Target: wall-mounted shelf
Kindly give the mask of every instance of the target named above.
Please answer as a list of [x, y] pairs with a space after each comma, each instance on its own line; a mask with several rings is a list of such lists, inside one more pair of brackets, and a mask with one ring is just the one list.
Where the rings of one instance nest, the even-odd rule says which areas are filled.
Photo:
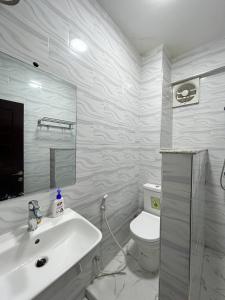
[[74, 122], [63, 120], [51, 118], [45, 117], [44, 117], [38, 120], [38, 126], [41, 127], [52, 127], [57, 128], [66, 129], [70, 130], [73, 129], [73, 125], [77, 124]]

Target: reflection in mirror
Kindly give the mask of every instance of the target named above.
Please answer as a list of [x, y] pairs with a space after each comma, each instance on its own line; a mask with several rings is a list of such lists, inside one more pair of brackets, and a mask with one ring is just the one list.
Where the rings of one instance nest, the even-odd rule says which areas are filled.
[[3, 200], [42, 190], [47, 190], [51, 187], [71, 185], [75, 183], [75, 171], [76, 167], [75, 163], [76, 127], [76, 87], [73, 85], [51, 74], [42, 71], [0, 52], [0, 200]]
[[75, 159], [76, 155], [75, 153], [75, 149], [61, 149], [51, 148], [50, 151], [50, 188], [61, 187], [67, 185], [71, 185], [75, 182], [73, 182], [73, 178], [75, 178]]

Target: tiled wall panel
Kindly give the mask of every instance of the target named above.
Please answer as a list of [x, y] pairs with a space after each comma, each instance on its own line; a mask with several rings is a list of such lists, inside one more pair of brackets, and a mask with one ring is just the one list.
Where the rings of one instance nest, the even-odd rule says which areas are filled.
[[162, 153], [162, 168], [161, 223], [160, 266], [160, 273], [159, 296], [160, 300], [199, 300], [200, 288], [201, 273], [203, 261], [204, 239], [204, 213], [205, 191], [205, 185], [207, 154], [206, 150], [195, 154], [185, 153]]
[[161, 165], [161, 158], [159, 153], [160, 147], [161, 114], [162, 106], [162, 87], [163, 75], [162, 64], [163, 48], [160, 46], [142, 58], [140, 90], [139, 105], [140, 120], [138, 129], [139, 151], [139, 195], [140, 205], [143, 206], [143, 184], [147, 182], [161, 184], [161, 173], [160, 169]]
[[200, 300], [200, 295], [201, 282], [203, 267], [204, 252], [205, 242], [205, 208], [206, 186], [206, 177], [208, 157], [208, 152], [204, 151], [197, 154], [193, 156], [192, 167], [192, 190], [191, 213], [191, 240], [190, 263], [190, 283], [189, 296], [191, 300]]
[[172, 144], [172, 110], [170, 98], [171, 94], [170, 84], [171, 66], [166, 50], [162, 45], [149, 53], [142, 57], [141, 72], [139, 107], [139, 123], [138, 130], [139, 152], [139, 197], [140, 205], [143, 206], [143, 184], [150, 183], [161, 184], [161, 161], [160, 148], [169, 148]]
[[161, 234], [160, 267], [160, 285], [159, 292], [160, 300], [187, 300], [189, 284], [189, 263], [190, 255], [189, 251], [190, 247], [190, 207], [191, 185], [191, 162], [192, 156], [184, 154], [168, 154], [166, 153], [162, 155], [162, 179], [161, 212]]
[[161, 122], [161, 131], [160, 144], [160, 148], [172, 148], [172, 117], [173, 119], [172, 110], [172, 103], [171, 99], [172, 95], [171, 90], [171, 63], [168, 57], [166, 49], [164, 47], [163, 52], [163, 58], [162, 62], [163, 72], [162, 93], [162, 101]]

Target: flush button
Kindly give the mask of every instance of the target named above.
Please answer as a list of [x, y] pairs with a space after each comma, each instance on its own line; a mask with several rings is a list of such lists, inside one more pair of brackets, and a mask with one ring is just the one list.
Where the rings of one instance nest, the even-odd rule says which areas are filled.
[[155, 209], [160, 210], [160, 198], [153, 196], [151, 198], [151, 207]]

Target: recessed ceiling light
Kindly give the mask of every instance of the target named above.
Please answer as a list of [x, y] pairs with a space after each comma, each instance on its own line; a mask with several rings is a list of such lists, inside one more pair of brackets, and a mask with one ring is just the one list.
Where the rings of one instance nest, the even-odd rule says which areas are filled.
[[70, 47], [74, 50], [78, 52], [85, 52], [87, 49], [88, 48], [85, 42], [84, 42], [80, 39], [74, 38], [76, 39], [72, 39], [70, 43]]

